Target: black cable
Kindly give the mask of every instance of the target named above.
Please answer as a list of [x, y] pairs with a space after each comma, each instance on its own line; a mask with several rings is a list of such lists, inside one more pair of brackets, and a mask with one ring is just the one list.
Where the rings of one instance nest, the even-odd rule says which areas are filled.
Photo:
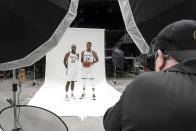
[[[23, 128], [22, 128], [19, 118], [20, 120], [20, 106], [18, 106], [18, 119], [17, 117], [18, 123], [19, 125], [21, 130], [23, 131]], [[20, 87], [19, 90], [17, 101], [18, 105], [20, 104], [19, 101], [21, 100], [19, 100], [21, 92], [21, 85], [18, 86]]]

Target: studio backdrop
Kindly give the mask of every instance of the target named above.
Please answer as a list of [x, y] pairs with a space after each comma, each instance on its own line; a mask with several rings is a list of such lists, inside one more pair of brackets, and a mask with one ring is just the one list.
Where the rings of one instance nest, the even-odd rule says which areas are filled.
[[[116, 103], [120, 96], [120, 93], [116, 89], [112, 87], [106, 82], [105, 69], [104, 37], [104, 29], [91, 29], [73, 28], [69, 28], [67, 32], [63, 36], [57, 47], [52, 50], [46, 56], [46, 68], [45, 83], [33, 98], [30, 102], [29, 105], [39, 106], [47, 109], [55, 113], [60, 116], [78, 116], [82, 117], [87, 116], [103, 116], [106, 110], [110, 107]], [[81, 52], [86, 49], [86, 42], [92, 42], [92, 50], [96, 51], [99, 58], [99, 62], [94, 65], [95, 83], [95, 92], [97, 99], [92, 101], [92, 88], [91, 83], [88, 79], [87, 84], [86, 91], [87, 99], [81, 100], [78, 98], [81, 96], [83, 87], [81, 76], [82, 76], [82, 66], [80, 60], [78, 63], [78, 82], [76, 82], [74, 92], [76, 98], [69, 101], [65, 101], [65, 85], [67, 81], [66, 73], [66, 69], [63, 62], [64, 61], [64, 57], [66, 53], [71, 51], [71, 45], [75, 43], [77, 50], [76, 50], [80, 55], [81, 60]]]

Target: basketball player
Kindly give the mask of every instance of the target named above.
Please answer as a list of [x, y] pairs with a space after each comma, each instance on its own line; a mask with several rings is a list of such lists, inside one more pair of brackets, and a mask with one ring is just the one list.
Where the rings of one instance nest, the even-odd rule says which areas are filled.
[[92, 86], [92, 92], [93, 92], [92, 96], [92, 100], [96, 100], [95, 92], [94, 81], [94, 64], [98, 62], [99, 60], [96, 52], [92, 50], [91, 49], [92, 44], [91, 42], [87, 42], [86, 45], [86, 50], [82, 51], [81, 56], [82, 68], [82, 72], [83, 88], [83, 92], [80, 98], [80, 99], [84, 99], [86, 96], [85, 90], [86, 88], [86, 82], [88, 78], [91, 82]]
[[76, 46], [74, 43], [71, 47], [71, 52], [66, 53], [64, 58], [64, 62], [65, 66], [67, 69], [67, 82], [65, 86], [66, 95], [65, 96], [65, 100], [69, 101], [68, 93], [70, 82], [71, 84], [71, 97], [69, 98], [75, 99], [74, 92], [73, 94], [74, 89], [74, 85], [77, 80], [77, 66], [79, 59], [79, 55], [76, 51]]

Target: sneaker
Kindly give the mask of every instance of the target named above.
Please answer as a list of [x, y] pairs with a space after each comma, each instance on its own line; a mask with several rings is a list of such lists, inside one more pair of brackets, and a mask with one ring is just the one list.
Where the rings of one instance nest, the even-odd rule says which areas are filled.
[[86, 94], [84, 93], [83, 92], [80, 98], [81, 99], [82, 99], [86, 98]]
[[96, 97], [94, 93], [92, 96], [92, 100], [96, 100]]
[[65, 100], [68, 101], [69, 101], [69, 99], [68, 95], [65, 95]]
[[72, 92], [71, 97], [71, 99], [76, 99], [76, 98]]

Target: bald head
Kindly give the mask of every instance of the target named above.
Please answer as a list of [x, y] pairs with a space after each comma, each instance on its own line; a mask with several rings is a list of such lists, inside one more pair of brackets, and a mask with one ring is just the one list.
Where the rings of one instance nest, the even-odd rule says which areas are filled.
[[71, 47], [72, 52], [75, 52], [76, 50], [76, 45], [74, 44], [72, 44]]
[[75, 47], [76, 49], [76, 45], [74, 43], [73, 45], [72, 43], [71, 48]]

